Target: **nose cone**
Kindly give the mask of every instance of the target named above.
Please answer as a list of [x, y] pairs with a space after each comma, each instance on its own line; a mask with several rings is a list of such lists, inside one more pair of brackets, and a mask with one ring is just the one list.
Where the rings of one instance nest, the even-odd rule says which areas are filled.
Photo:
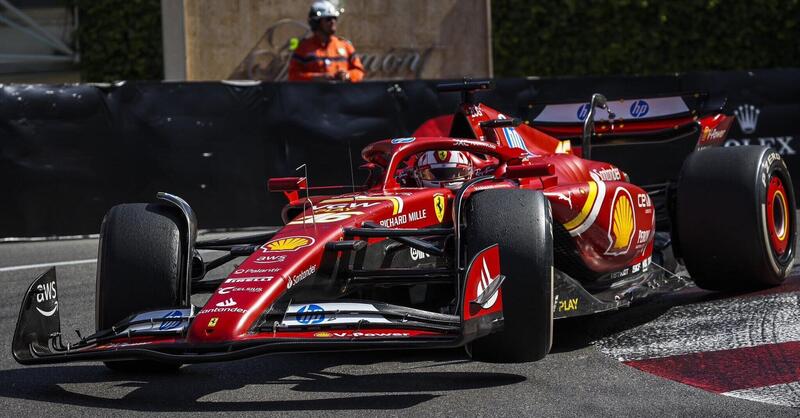
[[288, 225], [277, 237], [263, 245], [234, 270], [218, 288], [199, 312], [191, 326], [188, 337], [189, 342], [198, 343], [217, 343], [236, 340], [252, 332], [260, 317], [270, 306], [290, 289], [301, 281], [309, 278], [317, 272], [324, 248], [324, 242], [340, 239], [341, 231], [332, 230], [323, 236], [318, 236], [308, 233], [291, 233], [298, 229]]

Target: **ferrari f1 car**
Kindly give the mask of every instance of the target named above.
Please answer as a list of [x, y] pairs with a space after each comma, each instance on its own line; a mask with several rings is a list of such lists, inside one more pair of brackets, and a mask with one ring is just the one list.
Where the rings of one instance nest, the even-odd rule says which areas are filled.
[[[487, 81], [442, 84], [439, 89], [463, 94], [448, 137], [413, 137], [382, 140], [366, 147], [361, 153], [371, 174], [364, 185], [343, 194], [331, 194], [332, 186], [312, 187], [305, 177], [272, 178], [268, 183], [270, 190], [284, 193], [289, 201], [282, 213], [285, 225], [257, 235], [197, 242], [197, 223], [189, 204], [175, 196], [161, 192], [156, 203], [115, 205], [102, 223], [96, 283], [96, 332], [67, 344], [61, 334], [55, 269], [49, 270], [33, 282], [24, 297], [13, 341], [13, 357], [22, 364], [98, 360], [115, 369], [150, 367], [170, 368], [189, 363], [229, 360], [277, 352], [358, 349], [465, 347], [474, 359], [495, 362], [524, 362], [542, 359], [551, 349], [553, 320], [617, 309], [654, 293], [687, 285], [675, 272], [676, 262], [683, 263], [698, 287], [731, 290], [777, 285], [785, 279], [794, 261], [796, 230], [794, 189], [783, 159], [771, 149], [760, 147], [719, 148], [733, 119], [722, 114], [697, 115], [686, 120], [695, 136], [694, 150], [686, 159], [674, 183], [654, 191], [641, 188], [618, 166], [590, 159], [597, 109], [613, 113], [613, 104], [597, 93], [587, 106], [580, 149], [475, 101], [474, 92], [490, 87]], [[206, 278], [206, 272], [242, 257], [246, 258], [223, 279]], [[457, 181], [432, 182], [438, 176], [452, 174], [461, 166], [468, 168]], [[227, 255], [205, 262], [197, 250], [226, 251]], [[192, 294], [212, 293], [203, 306], [192, 306]]]

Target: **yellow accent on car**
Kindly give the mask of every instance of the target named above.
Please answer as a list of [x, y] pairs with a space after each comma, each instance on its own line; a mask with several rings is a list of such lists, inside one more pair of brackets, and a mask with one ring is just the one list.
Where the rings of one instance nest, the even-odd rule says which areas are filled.
[[574, 218], [563, 225], [567, 230], [571, 230], [576, 228], [582, 224], [586, 219], [590, 213], [597, 196], [597, 192], [598, 188], [596, 182], [588, 182], [589, 188], [589, 193], [585, 202], [579, 214]]
[[621, 195], [615, 204], [613, 216], [613, 229], [615, 240], [612, 249], [625, 249], [629, 244], [633, 234], [634, 224], [633, 213], [633, 209], [630, 201], [626, 195]]
[[291, 251], [307, 245], [310, 243], [310, 239], [303, 237], [288, 237], [290, 238], [279, 239], [266, 244], [267, 248], [271, 251]]
[[402, 198], [394, 196], [354, 196], [356, 197], [341, 198], [331, 199], [327, 199], [319, 203], [321, 204], [344, 203], [356, 201], [390, 201], [393, 205], [393, 215], [396, 215], [402, 212], [403, 208], [403, 202]]
[[572, 154], [571, 146], [571, 142], [568, 140], [564, 140], [559, 142], [556, 148], [555, 153], [558, 154]]
[[433, 199], [434, 203], [434, 208], [435, 214], [439, 223], [443, 222], [446, 204], [444, 195], [436, 194]]
[[777, 235], [778, 241], [782, 241], [785, 239], [789, 229], [787, 225], [789, 225], [788, 214], [788, 209], [786, 203], [786, 199], [783, 193], [779, 190], [774, 194], [780, 197], [780, 204], [784, 207], [782, 208], [783, 218], [783, 223], [784, 227], [781, 235]]

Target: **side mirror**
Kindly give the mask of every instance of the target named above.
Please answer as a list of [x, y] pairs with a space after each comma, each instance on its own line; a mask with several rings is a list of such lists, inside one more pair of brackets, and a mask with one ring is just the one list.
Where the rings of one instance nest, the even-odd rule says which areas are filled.
[[592, 95], [588, 113], [584, 121], [582, 139], [582, 158], [587, 159], [591, 159], [591, 145], [590, 143], [591, 137], [594, 131], [594, 116], [596, 107], [608, 111], [610, 120], [615, 118], [615, 114], [608, 109], [607, 100], [602, 94], [596, 93]]
[[505, 172], [505, 177], [510, 178], [519, 178], [538, 177], [554, 175], [555, 173], [555, 168], [553, 164], [549, 163], [532, 163], [534, 164], [516, 165], [508, 165]]

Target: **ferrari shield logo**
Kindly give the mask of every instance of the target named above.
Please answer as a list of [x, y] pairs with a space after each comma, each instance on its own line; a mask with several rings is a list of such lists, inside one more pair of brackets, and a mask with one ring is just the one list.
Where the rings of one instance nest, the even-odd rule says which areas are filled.
[[212, 328], [216, 326], [218, 321], [218, 317], [212, 317], [207, 326], [207, 328]]
[[444, 195], [440, 194], [436, 194], [434, 197], [434, 208], [437, 219], [440, 224], [444, 220], [445, 205], [445, 199]]
[[448, 156], [449, 152], [447, 151], [437, 151], [437, 159], [441, 162], [445, 162], [448, 160]]

